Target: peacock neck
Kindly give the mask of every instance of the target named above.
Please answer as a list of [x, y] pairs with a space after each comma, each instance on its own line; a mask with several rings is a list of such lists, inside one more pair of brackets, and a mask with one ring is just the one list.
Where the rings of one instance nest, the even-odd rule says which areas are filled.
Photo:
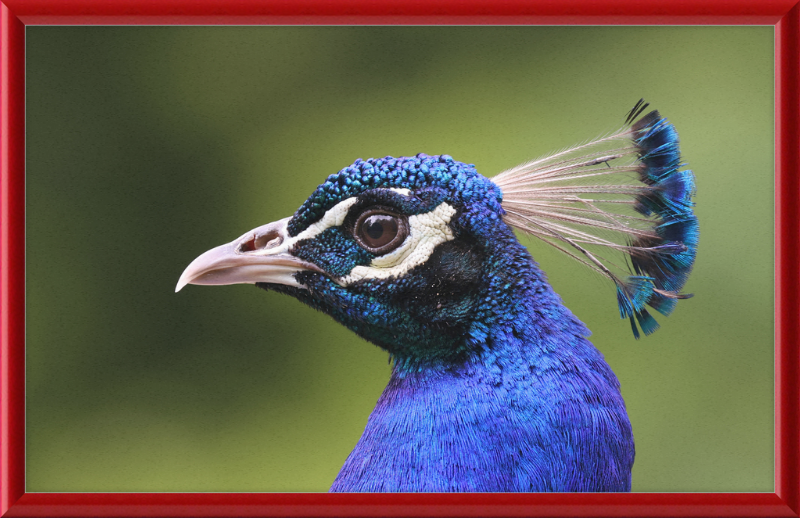
[[629, 491], [633, 449], [632, 434], [617, 380], [602, 356], [586, 338], [589, 332], [564, 306], [526, 250], [513, 239], [494, 256], [488, 252], [485, 263], [495, 268], [483, 294], [484, 302], [474, 313], [475, 320], [464, 340], [469, 354], [460, 361], [430, 363], [426, 365], [396, 362], [389, 383], [379, 399], [362, 436], [330, 490], [335, 491]]

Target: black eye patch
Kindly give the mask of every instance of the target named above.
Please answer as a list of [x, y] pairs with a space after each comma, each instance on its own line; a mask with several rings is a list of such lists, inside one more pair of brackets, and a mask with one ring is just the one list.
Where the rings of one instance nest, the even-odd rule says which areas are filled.
[[333, 227], [327, 229], [313, 238], [299, 241], [292, 247], [291, 253], [298, 258], [317, 265], [327, 273], [335, 277], [343, 277], [350, 273], [355, 266], [366, 266], [370, 264], [375, 255], [357, 244], [351, 235], [341, 227]]

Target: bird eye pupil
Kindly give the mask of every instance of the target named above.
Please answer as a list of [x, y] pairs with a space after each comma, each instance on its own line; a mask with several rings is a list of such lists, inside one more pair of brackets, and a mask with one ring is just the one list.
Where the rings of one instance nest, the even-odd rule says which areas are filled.
[[369, 221], [367, 222], [366, 233], [373, 239], [379, 239], [383, 233], [383, 227], [380, 222]]
[[403, 242], [407, 234], [407, 230], [405, 220], [398, 216], [391, 214], [381, 213], [377, 213], [373, 211], [369, 211], [360, 217], [356, 226], [356, 230], [355, 234], [359, 243], [370, 251], [379, 254], [386, 253], [396, 248]]
[[397, 232], [397, 226], [393, 219], [387, 216], [370, 216], [365, 222], [365, 231], [368, 237], [375, 241], [382, 241], [386, 237], [391, 236]]

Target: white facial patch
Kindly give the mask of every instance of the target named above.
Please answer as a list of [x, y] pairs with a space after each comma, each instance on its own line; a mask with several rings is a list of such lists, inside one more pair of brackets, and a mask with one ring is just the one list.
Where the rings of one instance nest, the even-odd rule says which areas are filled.
[[409, 233], [405, 240], [398, 248], [387, 254], [373, 259], [369, 266], [355, 266], [350, 274], [338, 280], [339, 284], [345, 286], [364, 279], [384, 279], [392, 277], [400, 277], [415, 267], [425, 263], [438, 245], [454, 239], [452, 231], [449, 226], [450, 221], [457, 210], [446, 203], [442, 203], [433, 210], [427, 213], [410, 216], [408, 219]]
[[351, 197], [340, 202], [330, 209], [326, 211], [321, 220], [311, 225], [292, 240], [297, 241], [304, 239], [310, 239], [315, 237], [327, 229], [333, 227], [342, 225], [350, 207], [357, 201], [357, 197]]
[[[437, 245], [455, 239], [449, 224], [457, 210], [446, 203], [442, 203], [433, 210], [427, 213], [409, 216], [408, 220], [409, 234], [401, 245], [390, 253], [374, 258], [369, 266], [357, 266], [345, 277], [334, 279], [338, 284], [345, 286], [364, 279], [386, 279], [392, 277], [400, 277], [415, 267], [425, 263]], [[254, 255], [275, 255], [288, 252], [298, 241], [314, 238], [329, 228], [343, 225], [349, 210], [358, 198], [352, 197], [338, 203], [324, 214], [321, 220], [311, 225], [295, 237], [289, 237], [285, 226], [291, 218], [285, 218], [281, 232], [286, 238], [278, 244], [247, 253]], [[412, 191], [402, 188], [390, 189], [404, 196], [409, 196]], [[252, 231], [243, 236], [237, 241], [245, 241], [252, 238]]]
[[[287, 249], [300, 240], [311, 239], [315, 237], [331, 227], [342, 226], [350, 208], [357, 201], [357, 197], [351, 197], [340, 202], [327, 211], [319, 221], [311, 225], [305, 230], [293, 238], [287, 239], [285, 248]], [[409, 196], [412, 192], [408, 189], [402, 188], [391, 188], [391, 190], [405, 196]]]

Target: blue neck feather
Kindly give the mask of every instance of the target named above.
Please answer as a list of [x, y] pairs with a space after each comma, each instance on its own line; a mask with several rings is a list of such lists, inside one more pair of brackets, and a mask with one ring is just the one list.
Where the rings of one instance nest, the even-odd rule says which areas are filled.
[[469, 332], [466, 361], [424, 366], [396, 360], [390, 381], [370, 417], [364, 433], [333, 484], [331, 491], [487, 492], [528, 491], [629, 491], [634, 451], [632, 433], [616, 377], [586, 336], [590, 333], [562, 303], [524, 247], [519, 244], [505, 224], [498, 221], [492, 227], [494, 238], [484, 264], [490, 265], [488, 294]]

